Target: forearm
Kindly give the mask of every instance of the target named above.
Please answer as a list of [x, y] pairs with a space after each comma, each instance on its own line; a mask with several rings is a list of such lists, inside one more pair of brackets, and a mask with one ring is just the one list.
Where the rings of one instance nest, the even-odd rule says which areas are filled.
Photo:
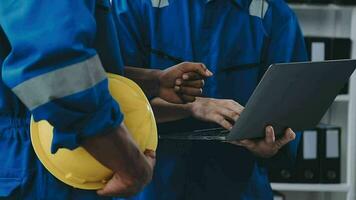
[[127, 65], [124, 69], [125, 77], [126, 77], [132, 80], [138, 84], [149, 98], [151, 97], [155, 97], [159, 95], [159, 90], [160, 86], [158, 76], [159, 78], [160, 70], [150, 69], [145, 69], [134, 67], [127, 67]]
[[191, 110], [190, 112], [191, 103], [185, 104], [176, 104], [170, 103], [158, 97], [153, 99], [150, 102], [153, 109], [157, 122], [160, 123], [178, 120], [191, 116]]
[[143, 153], [139, 149], [126, 128], [122, 123], [117, 129], [113, 130], [106, 134], [90, 138], [84, 141], [83, 146], [86, 150], [100, 162], [107, 167], [117, 173], [131, 177], [137, 180], [145, 180], [149, 179], [150, 173], [147, 169], [149, 169], [148, 163]]

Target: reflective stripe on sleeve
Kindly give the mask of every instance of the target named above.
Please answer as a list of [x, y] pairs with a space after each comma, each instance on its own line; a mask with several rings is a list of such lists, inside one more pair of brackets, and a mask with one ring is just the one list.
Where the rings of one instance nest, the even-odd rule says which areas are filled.
[[83, 91], [92, 87], [107, 78], [105, 71], [103, 68], [98, 55], [94, 56], [81, 62], [71, 65], [65, 67], [57, 70], [46, 73], [28, 80], [16, 86], [12, 90], [28, 108], [28, 109], [32, 110], [42, 105], [54, 100], [61, 98]]

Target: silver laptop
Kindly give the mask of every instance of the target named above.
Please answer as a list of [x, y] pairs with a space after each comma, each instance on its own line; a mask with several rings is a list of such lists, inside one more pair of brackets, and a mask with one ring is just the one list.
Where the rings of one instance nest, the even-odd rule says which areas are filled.
[[231, 131], [225, 130], [222, 128], [204, 129], [200, 129], [187, 132], [172, 132], [158, 135], [160, 139], [184, 140], [217, 140], [222, 141], [261, 138], [265, 136], [265, 126], [272, 125], [277, 136], [282, 135], [287, 128], [291, 128], [296, 131], [313, 128], [317, 125], [340, 91], [349, 79], [356, 67], [356, 60], [336, 60], [338, 61], [308, 62], [281, 64], [274, 64], [269, 67], [247, 103], [244, 110], [241, 114], [239, 119], [235, 123]]

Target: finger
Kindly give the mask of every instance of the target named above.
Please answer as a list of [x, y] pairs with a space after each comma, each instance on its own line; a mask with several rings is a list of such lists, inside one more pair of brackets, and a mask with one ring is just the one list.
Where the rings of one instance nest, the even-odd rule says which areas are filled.
[[180, 79], [176, 79], [175, 84], [177, 86], [181, 86], [183, 82], [183, 80], [179, 78]]
[[237, 113], [241, 114], [244, 108], [244, 107], [240, 105], [240, 104], [233, 100], [225, 100], [224, 104], [230, 109], [236, 112]]
[[190, 96], [201, 96], [202, 94], [202, 90], [201, 88], [197, 88], [187, 87], [181, 86], [179, 92], [182, 94]]
[[241, 146], [243, 146], [247, 148], [253, 148], [255, 144], [256, 143], [251, 140], [245, 139], [246, 140], [242, 140], [238, 141], [238, 144]]
[[146, 156], [147, 160], [149, 164], [152, 168], [152, 170], [155, 164], [156, 160], [156, 159], [150, 156]]
[[103, 188], [97, 191], [97, 194], [103, 196], [116, 196], [120, 194], [120, 195], [125, 192], [126, 189], [124, 184], [122, 184], [122, 181], [114, 181], [114, 179], [119, 179], [119, 177], [113, 177]]
[[238, 141], [222, 141], [222, 142], [231, 144], [239, 146], [244, 146]]
[[182, 75], [182, 79], [186, 81], [188, 80], [192, 81], [193, 80], [200, 80], [204, 78], [203, 76], [195, 72], [187, 72], [189, 73], [185, 73]]
[[288, 128], [282, 138], [278, 139], [275, 143], [275, 144], [278, 149], [282, 148], [282, 147], [295, 139], [296, 135], [290, 128]]
[[233, 122], [237, 121], [238, 117], [239, 119], [239, 113], [233, 111], [225, 108], [221, 108], [219, 111], [220, 114], [223, 115], [223, 116], [231, 121], [235, 121]]
[[182, 71], [185, 72], [195, 72], [205, 77], [208, 77], [213, 75], [211, 71], [209, 71], [205, 65], [201, 63], [194, 63], [185, 62], [182, 66]]
[[174, 89], [175, 92], [180, 92], [181, 88], [181, 86], [175, 86]]
[[197, 99], [195, 98], [198, 97], [202, 96], [202, 92], [203, 93], [201, 88], [194, 88], [178, 86], [174, 86], [174, 91], [182, 98], [185, 103], [189, 102], [193, 102]]
[[[178, 81], [178, 78], [176, 82], [176, 83], [176, 85], [190, 87], [198, 88], [202, 88], [203, 87], [205, 83], [204, 80], [200, 80], [190, 81], [187, 80], [183, 81]], [[179, 83], [181, 84], [177, 84], [177, 83]]]
[[145, 155], [154, 159], [156, 158], [156, 152], [152, 150], [148, 149], [147, 148], [144, 152]]
[[215, 102], [216, 103], [222, 107], [228, 108], [229, 109], [235, 112], [240, 114], [244, 108], [244, 107], [240, 105], [240, 104], [233, 100], [221, 99], [216, 99]]
[[197, 97], [193, 96], [182, 94], [181, 97], [183, 100], [183, 101], [187, 103], [188, 102], [193, 102], [197, 99], [195, 98]]
[[153, 169], [155, 165], [156, 159], [156, 155], [155, 151], [146, 149], [144, 153], [149, 163], [152, 168]]
[[[153, 171], [154, 168], [156, 163], [156, 159], [154, 159], [150, 157], [147, 156], [146, 158], [147, 158], [149, 166], [150, 166]], [[150, 180], [150, 182], [152, 178], [151, 176]]]
[[274, 131], [272, 126], [267, 126], [265, 130], [266, 133], [265, 138], [265, 142], [268, 144], [273, 144], [275, 141], [275, 136]]
[[215, 114], [214, 118], [213, 116], [213, 121], [218, 124], [224, 128], [228, 130], [231, 130], [232, 126], [233, 125], [222, 116], [219, 114]]

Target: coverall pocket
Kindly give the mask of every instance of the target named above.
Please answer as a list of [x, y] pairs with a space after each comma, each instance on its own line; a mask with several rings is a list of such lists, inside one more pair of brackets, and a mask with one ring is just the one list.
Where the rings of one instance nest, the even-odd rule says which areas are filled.
[[0, 200], [12, 200], [19, 199], [20, 187], [22, 183], [22, 179], [20, 178], [6, 178], [0, 177]]

